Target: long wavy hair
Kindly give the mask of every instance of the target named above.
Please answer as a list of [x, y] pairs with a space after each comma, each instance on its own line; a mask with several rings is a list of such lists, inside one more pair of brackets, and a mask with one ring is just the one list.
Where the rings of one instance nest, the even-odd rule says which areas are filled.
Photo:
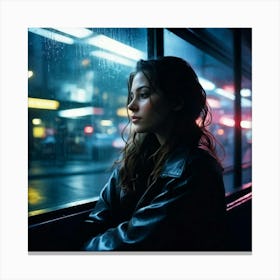
[[[207, 150], [210, 154], [218, 160], [216, 152], [216, 139], [207, 128], [211, 122], [212, 118], [211, 112], [206, 100], [206, 92], [202, 87], [195, 72], [189, 64], [181, 58], [169, 56], [165, 56], [157, 59], [149, 60], [141, 60], [137, 62], [135, 71], [130, 74], [128, 81], [128, 93], [127, 106], [131, 100], [130, 94], [133, 78], [138, 72], [142, 72], [148, 80], [151, 87], [155, 92], [160, 91], [170, 104], [179, 104], [180, 109], [174, 111], [173, 115], [171, 116], [173, 125], [169, 127], [169, 136], [166, 142], [161, 146], [153, 133], [138, 133], [130, 129], [126, 144], [122, 152], [121, 160], [117, 162], [120, 166], [120, 185], [126, 191], [136, 191], [139, 182], [143, 185], [152, 183], [158, 178], [165, 162], [168, 156], [176, 146], [182, 145], [191, 149], [197, 147]], [[129, 122], [128, 127], [132, 127]]]

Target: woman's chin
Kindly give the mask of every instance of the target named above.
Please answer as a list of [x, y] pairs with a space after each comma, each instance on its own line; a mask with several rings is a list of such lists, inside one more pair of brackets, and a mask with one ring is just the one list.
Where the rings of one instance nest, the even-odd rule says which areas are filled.
[[144, 133], [148, 131], [142, 127], [135, 125], [134, 124], [133, 129], [136, 133]]

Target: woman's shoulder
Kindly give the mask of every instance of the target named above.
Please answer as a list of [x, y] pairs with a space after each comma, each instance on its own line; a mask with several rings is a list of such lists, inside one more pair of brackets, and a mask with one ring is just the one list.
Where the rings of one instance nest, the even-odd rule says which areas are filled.
[[164, 177], [170, 176], [173, 177], [179, 177], [186, 171], [204, 170], [215, 171], [221, 173], [222, 171], [222, 167], [217, 159], [206, 150], [198, 147], [190, 149], [186, 147], [177, 147], [168, 157], [164, 166], [161, 176]]
[[222, 173], [223, 169], [222, 165], [221, 164], [217, 158], [208, 151], [202, 148], [197, 147], [193, 149], [189, 150], [187, 162], [187, 164], [190, 168], [202, 170], [205, 169], [211, 171], [215, 171], [221, 173]]
[[188, 164], [194, 163], [199, 161], [199, 162], [203, 161], [211, 163], [218, 163], [218, 159], [207, 150], [199, 147], [190, 148], [183, 146], [179, 146], [174, 149], [169, 155], [166, 161], [168, 165], [169, 164], [172, 163], [184, 162]]

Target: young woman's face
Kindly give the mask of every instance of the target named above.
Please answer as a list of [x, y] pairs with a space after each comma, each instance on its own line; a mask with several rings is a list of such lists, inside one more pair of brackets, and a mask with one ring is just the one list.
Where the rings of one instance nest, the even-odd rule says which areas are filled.
[[133, 124], [135, 131], [139, 133], [150, 132], [154, 133], [158, 135], [164, 135], [167, 128], [167, 122], [169, 115], [171, 112], [170, 105], [164, 98], [160, 92], [155, 92], [150, 85], [149, 81], [142, 72], [138, 72], [133, 79], [131, 89], [130, 95], [131, 101], [128, 105], [129, 113], [130, 118]]

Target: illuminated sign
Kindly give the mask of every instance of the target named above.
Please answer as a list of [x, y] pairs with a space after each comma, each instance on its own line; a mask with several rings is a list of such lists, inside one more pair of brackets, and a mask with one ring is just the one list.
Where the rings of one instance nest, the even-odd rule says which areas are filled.
[[29, 96], [28, 101], [28, 108], [45, 109], [52, 110], [56, 110], [59, 106], [59, 102], [55, 100], [44, 99], [34, 98], [30, 98]]

